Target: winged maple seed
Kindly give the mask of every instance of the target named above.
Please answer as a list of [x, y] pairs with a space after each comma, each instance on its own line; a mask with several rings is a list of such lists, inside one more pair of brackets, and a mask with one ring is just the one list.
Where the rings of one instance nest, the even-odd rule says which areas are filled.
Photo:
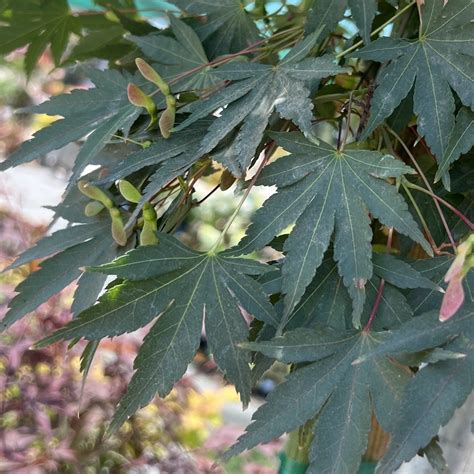
[[456, 253], [456, 257], [449, 269], [444, 279], [448, 286], [442, 302], [439, 317], [440, 321], [445, 321], [451, 318], [459, 309], [463, 305], [465, 297], [463, 285], [463, 281], [468, 272], [474, 267], [474, 258], [472, 254], [474, 243], [474, 233], [468, 239], [458, 246]]

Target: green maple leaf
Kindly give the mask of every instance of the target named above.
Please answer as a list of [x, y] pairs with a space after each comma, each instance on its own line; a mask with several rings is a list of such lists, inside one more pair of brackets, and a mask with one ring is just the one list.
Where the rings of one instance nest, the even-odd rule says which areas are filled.
[[319, 328], [314, 330], [299, 329], [267, 342], [246, 343], [245, 347], [287, 363], [310, 363], [299, 367], [267, 397], [267, 401], [254, 415], [246, 432], [226, 455], [231, 456], [293, 430], [316, 417], [313, 440], [310, 452], [310, 464], [307, 473], [331, 472], [336, 473], [356, 471], [366, 447], [371, 424], [372, 409], [385, 430], [390, 431], [396, 419], [397, 411], [405, 385], [409, 379], [409, 371], [385, 358], [372, 359], [369, 365], [352, 365], [353, 361], [384, 342], [383, 333], [370, 334], [353, 331], [336, 331], [329, 328]]
[[136, 371], [127, 393], [121, 401], [112, 426], [116, 428], [140, 407], [145, 405], [157, 393], [164, 397], [182, 375], [198, 348], [204, 319], [210, 348], [218, 365], [240, 393], [244, 405], [249, 402], [251, 381], [250, 354], [238, 348], [237, 344], [247, 339], [248, 328], [240, 312], [239, 305], [258, 318], [273, 326], [277, 324], [273, 308], [257, 282], [248, 276], [258, 274], [266, 270], [266, 266], [250, 260], [223, 255], [211, 255], [194, 252], [172, 237], [161, 233], [159, 245], [141, 247], [110, 263], [95, 269], [99, 272], [116, 275], [126, 281], [113, 287], [99, 298], [99, 303], [86, 310], [65, 327], [42, 341], [42, 345], [63, 339], [85, 338], [89, 340], [96, 340], [136, 330], [157, 318], [145, 340], [135, 362]]
[[454, 414], [455, 410], [461, 406], [472, 392], [474, 385], [474, 333], [471, 328], [470, 334], [463, 334], [455, 341], [445, 346], [445, 349], [465, 356], [452, 360], [443, 360], [422, 368], [407, 386], [400, 404], [400, 413], [392, 431], [392, 435], [388, 450], [378, 467], [377, 472], [382, 473], [395, 471], [402, 463], [411, 459], [417, 454], [418, 450], [427, 446], [433, 437], [437, 435], [440, 428], [448, 423]]
[[37, 132], [32, 139], [26, 142], [5, 161], [0, 164], [0, 171], [34, 160], [52, 151], [60, 148], [76, 140], [87, 137], [78, 154], [74, 166], [70, 184], [78, 178], [86, 166], [103, 150], [111, 136], [119, 130], [123, 130], [127, 134], [131, 126], [140, 113], [140, 109], [130, 103], [127, 96], [127, 85], [132, 79], [131, 75], [113, 70], [100, 71], [96, 70], [88, 70], [88, 75], [97, 87], [86, 90], [75, 90], [71, 93], [61, 95], [28, 110], [34, 113], [44, 113], [50, 115], [60, 115], [65, 118], [56, 121], [51, 125]]
[[283, 246], [287, 257], [283, 264], [283, 292], [285, 296], [285, 313], [289, 315], [300, 299], [320, 264], [334, 232], [334, 257], [338, 263], [339, 272], [353, 300], [353, 317], [355, 326], [359, 326], [365, 298], [365, 285], [372, 275], [372, 236], [369, 213], [385, 225], [390, 227], [420, 243], [428, 253], [432, 253], [430, 248], [412, 217], [405, 202], [394, 186], [384, 180], [389, 177], [398, 177], [405, 173], [413, 173], [412, 169], [388, 155], [366, 150], [346, 150], [342, 152], [325, 143], [317, 145], [307, 140], [299, 133], [278, 134], [272, 133], [272, 137], [291, 154], [266, 167], [257, 184], [278, 186], [278, 193], [270, 197], [256, 213], [246, 235], [233, 252], [237, 254], [245, 254], [262, 247], [286, 227], [295, 222], [297, 223]]
[[197, 15], [206, 15], [206, 21], [196, 25], [194, 29], [203, 42], [210, 58], [225, 54], [238, 52], [259, 40], [259, 33], [257, 27], [244, 8], [243, 2], [239, 0], [173, 0], [173, 3], [186, 12]]
[[474, 14], [474, 2], [470, 0], [450, 0], [444, 8], [443, 3], [436, 0], [427, 0], [422, 8], [421, 31], [420, 38], [415, 41], [402, 39], [382, 38], [352, 54], [357, 57], [381, 62], [390, 61], [379, 74], [377, 87], [372, 100], [370, 117], [362, 139], [366, 137], [392, 113], [397, 106], [408, 94], [414, 85], [414, 110], [418, 120], [418, 131], [426, 140], [432, 151], [440, 162], [448, 147], [448, 138], [453, 127], [455, 103], [451, 87], [465, 105], [474, 108], [474, 50], [472, 46], [474, 27], [471, 20]]
[[238, 62], [227, 64], [216, 70], [215, 74], [222, 79], [233, 81], [231, 85], [212, 95], [209, 99], [196, 102], [183, 110], [192, 113], [175, 130], [181, 130], [198, 120], [211, 114], [222, 107], [227, 106], [209, 128], [209, 131], [202, 141], [202, 153], [208, 153], [212, 150], [237, 127], [241, 126], [231, 145], [219, 153], [215, 153], [214, 159], [222, 163], [237, 176], [242, 175], [254, 156], [259, 143], [262, 139], [271, 114], [276, 111], [283, 117], [293, 121], [308, 137], [312, 136], [313, 106], [307, 86], [308, 81], [318, 79], [345, 71], [334, 63], [333, 57], [306, 58], [317, 39], [317, 34], [313, 34], [297, 45], [275, 66], [253, 63]]
[[474, 285], [474, 277], [470, 273], [465, 280], [467, 296], [462, 308], [455, 316], [445, 323], [439, 322], [439, 309], [425, 313], [410, 320], [397, 329], [387, 333], [384, 342], [354, 363], [363, 365], [366, 361], [382, 356], [400, 356], [442, 346], [444, 352], [448, 357], [448, 361], [434, 357], [432, 364], [422, 368], [407, 386], [400, 404], [399, 414], [392, 430], [392, 436], [388, 451], [378, 467], [379, 472], [393, 472], [404, 462], [415, 456], [419, 449], [423, 449], [438, 432], [452, 417], [455, 411], [471, 393], [474, 386], [474, 302], [472, 289]]
[[37, 61], [48, 45], [51, 45], [51, 51], [56, 67], [60, 64], [62, 56], [68, 43], [70, 33], [80, 34], [81, 26], [81, 20], [71, 15], [67, 0], [13, 0], [11, 4], [11, 15], [8, 19], [8, 24], [0, 28], [0, 54], [4, 55], [18, 48], [28, 45], [25, 60], [25, 70], [29, 76], [33, 70]]
[[213, 85], [218, 81], [211, 66], [207, 66], [209, 60], [198, 36], [192, 28], [174, 17], [170, 16], [171, 29], [175, 38], [170, 37], [163, 34], [152, 34], [145, 36], [132, 36], [128, 38], [135, 43], [149, 59], [158, 63], [153, 65], [166, 82], [174, 80], [182, 73], [197, 70], [192, 74], [177, 80], [172, 87], [173, 91], [193, 90], [206, 89]]
[[[366, 43], [370, 42], [370, 36], [373, 20], [377, 11], [377, 0], [313, 0], [306, 19], [305, 30], [310, 33], [315, 31], [323, 26], [322, 35], [323, 37], [333, 32], [338, 23], [344, 18], [344, 14], [348, 7], [351, 9], [351, 13], [363, 39]], [[395, 4], [395, 1], [390, 1], [391, 4]]]

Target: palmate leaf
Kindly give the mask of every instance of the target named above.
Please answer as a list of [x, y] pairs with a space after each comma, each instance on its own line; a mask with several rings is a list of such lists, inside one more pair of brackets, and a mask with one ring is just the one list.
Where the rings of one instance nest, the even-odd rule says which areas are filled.
[[474, 340], [471, 332], [471, 337], [462, 336], [457, 340], [445, 347], [449, 350], [466, 354], [466, 357], [454, 360], [445, 360], [421, 369], [413, 380], [408, 384], [400, 405], [400, 415], [394, 428], [388, 451], [378, 466], [377, 473], [394, 472], [404, 462], [409, 460], [415, 456], [420, 448], [424, 448], [438, 432], [452, 417], [456, 409], [460, 407], [471, 393], [474, 387], [474, 355], [473, 348]]
[[205, 89], [215, 84], [219, 80], [215, 76], [212, 67], [206, 66], [209, 61], [199, 38], [191, 27], [170, 15], [170, 25], [176, 39], [170, 37], [163, 34], [152, 34], [145, 36], [132, 36], [128, 38], [137, 45], [150, 60], [158, 62], [154, 66], [164, 80], [168, 82], [176, 79], [177, 75], [196, 69], [194, 73], [176, 81], [172, 87], [173, 91], [194, 90]]
[[270, 197], [256, 214], [244, 238], [232, 252], [236, 254], [245, 254], [262, 247], [286, 227], [296, 221], [296, 225], [283, 246], [287, 257], [283, 265], [283, 292], [285, 296], [285, 313], [290, 314], [300, 299], [322, 261], [334, 230], [334, 257], [338, 264], [339, 271], [353, 301], [353, 322], [358, 327], [365, 299], [365, 285], [372, 275], [372, 232], [370, 226], [369, 212], [381, 222], [420, 243], [427, 253], [432, 253], [430, 248], [408, 210], [407, 205], [394, 186], [387, 183], [384, 178], [400, 176], [405, 173], [413, 173], [412, 169], [388, 155], [366, 150], [348, 150], [341, 152], [326, 143], [316, 145], [305, 139], [301, 133], [270, 134], [290, 154], [276, 161], [265, 169], [257, 184], [269, 184], [278, 186], [278, 193]]
[[216, 70], [215, 74], [223, 80], [234, 81], [231, 85], [212, 95], [209, 99], [191, 104], [186, 110], [192, 114], [175, 129], [181, 130], [201, 118], [209, 115], [222, 107], [227, 106], [218, 119], [209, 127], [209, 131], [202, 141], [202, 153], [210, 152], [238, 126], [240, 128], [231, 145], [220, 154], [216, 152], [214, 159], [221, 162], [236, 176], [242, 175], [250, 163], [263, 136], [271, 114], [275, 111], [297, 125], [306, 136], [311, 137], [313, 105], [306, 82], [346, 71], [334, 63], [334, 58], [330, 55], [317, 58], [306, 58], [317, 39], [317, 34], [313, 34], [298, 44], [275, 66], [253, 63], [229, 63]]
[[146, 405], [157, 391], [160, 396], [166, 395], [181, 376], [197, 350], [204, 320], [210, 348], [218, 365], [240, 393], [243, 403], [247, 404], [250, 396], [251, 374], [249, 365], [250, 354], [238, 348], [237, 344], [247, 339], [248, 328], [240, 312], [239, 305], [258, 318], [271, 325], [277, 325], [275, 311], [258, 283], [247, 275], [257, 275], [267, 270], [266, 266], [250, 260], [220, 255], [210, 255], [192, 251], [170, 236], [161, 233], [159, 245], [140, 247], [111, 263], [95, 268], [100, 272], [124, 278], [124, 282], [114, 286], [99, 299], [99, 303], [85, 311], [64, 328], [43, 340], [41, 344], [47, 344], [59, 340], [83, 337], [89, 340], [96, 340], [136, 330], [159, 316], [146, 338], [135, 362], [136, 371], [127, 393], [120, 404], [111, 428], [116, 428], [140, 407]]
[[26, 142], [5, 161], [0, 164], [0, 171], [32, 161], [50, 152], [88, 135], [76, 159], [70, 183], [74, 182], [80, 175], [84, 169], [105, 146], [112, 135], [118, 130], [123, 130], [126, 134], [140, 113], [140, 109], [130, 103], [127, 96], [127, 84], [132, 80], [132, 76], [125, 72], [123, 74], [115, 70], [88, 70], [88, 75], [97, 87], [87, 90], [76, 90], [71, 93], [58, 96], [28, 111], [35, 113], [44, 113], [50, 115], [60, 115], [64, 117], [36, 133], [33, 139]]
[[193, 28], [203, 42], [209, 57], [212, 59], [220, 55], [237, 52], [242, 50], [255, 42], [259, 39], [259, 35], [257, 27], [244, 8], [242, 0], [172, 0], [173, 3], [183, 10], [191, 14], [198, 15], [206, 15], [206, 20]]
[[372, 101], [370, 117], [362, 139], [367, 136], [391, 114], [403, 98], [407, 96], [414, 83], [414, 110], [418, 119], [418, 131], [426, 140], [431, 149], [441, 163], [443, 155], [447, 150], [449, 136], [454, 124], [454, 112], [455, 104], [451, 87], [466, 106], [474, 108], [474, 50], [472, 46], [474, 39], [474, 26], [471, 20], [474, 15], [474, 2], [470, 0], [450, 0], [444, 8], [443, 3], [436, 0], [427, 0], [422, 8], [421, 35], [419, 40], [413, 41], [403, 39], [381, 38], [353, 54], [357, 57], [381, 62], [390, 61], [379, 74], [378, 83]]
[[0, 27], [0, 54], [4, 55], [18, 48], [28, 45], [25, 60], [25, 69], [28, 76], [32, 73], [37, 61], [48, 45], [51, 45], [51, 53], [56, 66], [60, 64], [62, 56], [66, 48], [71, 33], [79, 34], [81, 29], [81, 19], [71, 15], [67, 0], [14, 0], [10, 2], [11, 12], [7, 25]]
[[438, 320], [439, 310], [428, 312], [413, 319], [387, 334], [385, 341], [373, 351], [363, 356], [361, 360], [355, 361], [356, 365], [381, 356], [396, 356], [413, 353], [443, 345], [444, 350], [456, 354], [465, 354], [464, 358], [457, 357], [446, 360], [433, 359], [435, 363], [421, 369], [408, 385], [401, 401], [399, 414], [392, 431], [392, 436], [388, 451], [378, 467], [378, 472], [393, 472], [404, 462], [415, 456], [419, 449], [424, 448], [437, 433], [439, 429], [449, 421], [458, 407], [463, 403], [474, 387], [474, 360], [473, 356], [474, 338], [474, 304], [472, 288], [474, 277], [469, 275], [466, 282], [467, 297], [460, 311], [448, 321], [443, 323]]
[[366, 448], [373, 408], [378, 420], [384, 429], [389, 431], [393, 426], [396, 416], [396, 411], [402, 397], [404, 386], [410, 378], [410, 372], [401, 366], [393, 363], [387, 358], [372, 359], [369, 365], [352, 365], [353, 361], [383, 342], [383, 333], [370, 333], [351, 331], [335, 331], [328, 328], [321, 328], [315, 330], [301, 329], [289, 332], [283, 336], [267, 342], [247, 343], [246, 347], [287, 363], [313, 362], [292, 372], [284, 383], [278, 386], [267, 398], [267, 402], [254, 414], [253, 419], [246, 432], [226, 455], [231, 456], [293, 430], [316, 416], [313, 441], [310, 454], [310, 465], [307, 472], [316, 473], [355, 473]]

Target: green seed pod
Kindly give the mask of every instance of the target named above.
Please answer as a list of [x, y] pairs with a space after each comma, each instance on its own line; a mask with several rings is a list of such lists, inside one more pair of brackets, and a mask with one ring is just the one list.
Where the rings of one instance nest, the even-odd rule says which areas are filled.
[[157, 215], [155, 209], [149, 203], [145, 203], [143, 210], [143, 225], [142, 230], [140, 234], [140, 245], [154, 245], [158, 243], [157, 230]]
[[112, 222], [111, 226], [111, 230], [112, 236], [116, 243], [121, 246], [125, 246], [127, 242], [127, 238], [125, 229], [122, 218], [120, 212], [118, 208], [113, 208], [109, 210]]
[[95, 201], [90, 201], [85, 207], [84, 213], [87, 217], [91, 217], [95, 216], [101, 212], [105, 207], [101, 202]]
[[147, 202], [147, 203], [144, 204], [143, 211], [143, 216], [144, 220], [149, 221], [155, 221], [155, 223], [157, 219], [157, 215], [155, 210], [151, 204]]
[[156, 235], [158, 228], [156, 212], [152, 205], [147, 202], [143, 207], [143, 227], [140, 233], [140, 245], [156, 245], [158, 242], [158, 238]]
[[171, 94], [164, 97], [166, 98], [166, 102], [167, 108], [171, 109], [175, 109], [176, 107], [176, 101], [175, 97]]
[[224, 170], [221, 176], [220, 184], [220, 188], [223, 192], [224, 191], [230, 188], [236, 180], [236, 179], [228, 170]]
[[155, 245], [159, 243], [157, 235], [156, 236], [157, 228], [156, 224], [148, 221], [144, 221], [144, 225], [140, 234], [140, 245]]
[[96, 186], [90, 184], [82, 180], [78, 182], [78, 188], [80, 192], [91, 199], [101, 202], [106, 208], [113, 208], [114, 204], [110, 197], [106, 193]]
[[175, 118], [175, 108], [166, 108], [162, 113], [159, 120], [159, 126], [162, 136], [166, 139], [171, 136], [171, 131], [174, 126]]
[[156, 106], [152, 99], [136, 85], [132, 83], [129, 83], [127, 89], [128, 98], [131, 103], [136, 106], [145, 108], [150, 116], [150, 123], [148, 127], [149, 129], [156, 122], [157, 114]]
[[155, 84], [165, 96], [170, 95], [171, 93], [169, 86], [161, 77], [155, 69], [144, 60], [141, 58], [137, 58], [135, 61], [137, 67], [144, 78]]
[[128, 181], [124, 180], [118, 180], [118, 187], [121, 194], [127, 201], [134, 203], [138, 203], [142, 197], [140, 192], [133, 184]]

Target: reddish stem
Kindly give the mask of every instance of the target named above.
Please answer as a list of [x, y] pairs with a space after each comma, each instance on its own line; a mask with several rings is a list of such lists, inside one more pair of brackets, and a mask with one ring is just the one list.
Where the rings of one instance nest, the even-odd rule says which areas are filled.
[[419, 186], [414, 186], [411, 184], [408, 186], [416, 190], [420, 191], [430, 196], [434, 199], [438, 201], [453, 212], [459, 219], [463, 221], [469, 228], [472, 232], [474, 229], [474, 223], [469, 220], [464, 214], [452, 205], [449, 202], [438, 196], [434, 193]]
[[[365, 333], [369, 332], [372, 325], [374, 321], [382, 299], [385, 284], [385, 280], [381, 279], [378, 287], [375, 301], [371, 312], [368, 320], [366, 324], [363, 329]], [[393, 233], [393, 228], [390, 227], [387, 240], [386, 251], [388, 253], [392, 247]]]

